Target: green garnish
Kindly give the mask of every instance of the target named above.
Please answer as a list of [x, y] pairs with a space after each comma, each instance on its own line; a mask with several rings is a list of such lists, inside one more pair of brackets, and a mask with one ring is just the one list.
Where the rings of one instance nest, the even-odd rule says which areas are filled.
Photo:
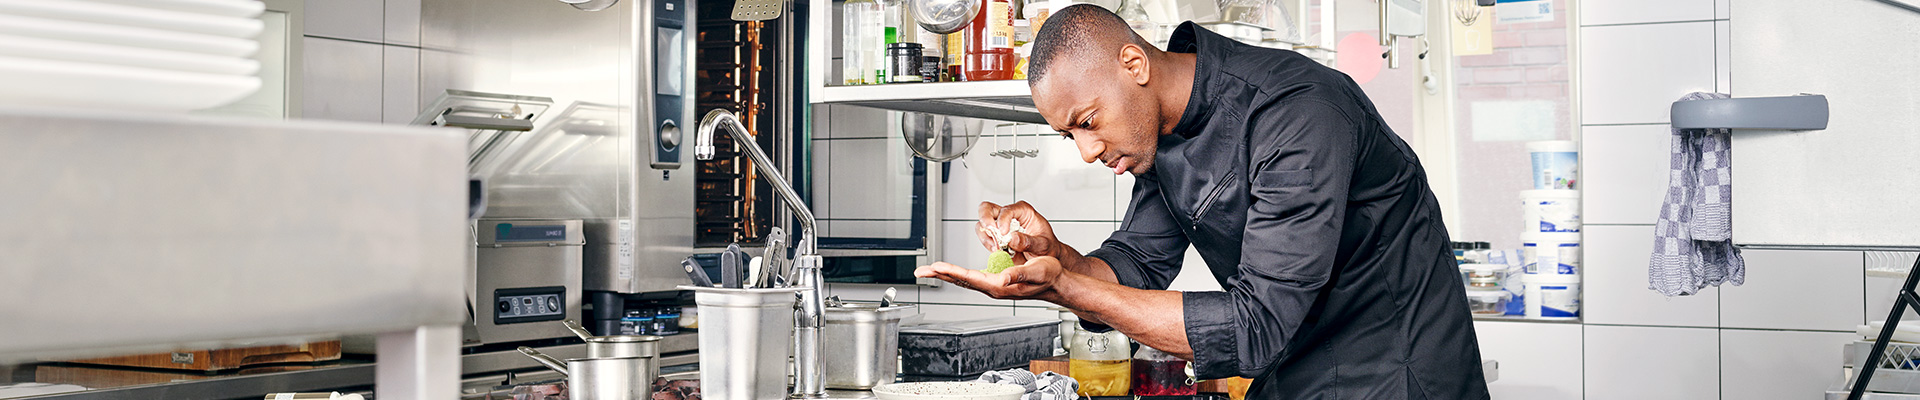
[[996, 251], [991, 251], [988, 262], [988, 267], [982, 271], [989, 273], [1000, 273], [1007, 269], [1016, 265], [1013, 260], [1011, 255], [1004, 251]]

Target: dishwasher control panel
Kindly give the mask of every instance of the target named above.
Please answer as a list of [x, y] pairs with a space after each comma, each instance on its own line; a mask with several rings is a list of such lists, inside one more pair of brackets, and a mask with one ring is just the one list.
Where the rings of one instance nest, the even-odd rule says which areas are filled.
[[560, 320], [566, 318], [565, 288], [558, 286], [548, 287], [500, 289], [495, 291], [493, 301], [493, 320], [495, 324], [505, 324]]

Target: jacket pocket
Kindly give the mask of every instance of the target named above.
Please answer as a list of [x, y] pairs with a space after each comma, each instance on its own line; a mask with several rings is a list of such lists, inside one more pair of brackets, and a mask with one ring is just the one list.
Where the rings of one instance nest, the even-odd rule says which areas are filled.
[[1313, 184], [1313, 174], [1311, 169], [1299, 169], [1301, 170], [1278, 171], [1270, 171], [1259, 174], [1255, 182], [1257, 186], [1268, 188], [1287, 188], [1307, 186]]

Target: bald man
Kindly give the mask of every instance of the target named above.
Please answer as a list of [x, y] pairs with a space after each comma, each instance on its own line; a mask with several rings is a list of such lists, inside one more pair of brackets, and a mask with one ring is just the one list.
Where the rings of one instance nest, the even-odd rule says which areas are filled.
[[[1003, 299], [1040, 299], [1071, 308], [1095, 330], [1116, 329], [1141, 343], [1191, 360], [1198, 378], [1254, 377], [1250, 398], [1311, 399], [1484, 399], [1488, 397], [1466, 299], [1437, 203], [1414, 152], [1388, 127], [1359, 87], [1344, 75], [1293, 52], [1244, 45], [1189, 23], [1179, 26], [1164, 52], [1138, 38], [1116, 15], [1096, 6], [1074, 5], [1053, 15], [1038, 34], [1028, 70], [1035, 106], [1052, 128], [1074, 141], [1084, 161], [1137, 177], [1124, 223], [1101, 247], [1083, 255], [1055, 238], [1046, 219], [1026, 203], [981, 205], [982, 231], [1006, 231], [1016, 220], [1024, 230], [1007, 243], [1020, 265], [992, 275], [940, 262], [917, 270], [917, 276], [935, 277]], [[1224, 292], [1167, 292], [1191, 244]], [[985, 233], [981, 242], [993, 251], [1002, 246]]]

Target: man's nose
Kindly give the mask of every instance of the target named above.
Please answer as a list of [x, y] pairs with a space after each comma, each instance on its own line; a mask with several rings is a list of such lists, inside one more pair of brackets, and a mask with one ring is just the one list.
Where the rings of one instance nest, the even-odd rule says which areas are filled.
[[1082, 161], [1086, 163], [1095, 163], [1099, 161], [1099, 157], [1104, 151], [1104, 144], [1085, 134], [1076, 134], [1073, 140], [1082, 158]]

